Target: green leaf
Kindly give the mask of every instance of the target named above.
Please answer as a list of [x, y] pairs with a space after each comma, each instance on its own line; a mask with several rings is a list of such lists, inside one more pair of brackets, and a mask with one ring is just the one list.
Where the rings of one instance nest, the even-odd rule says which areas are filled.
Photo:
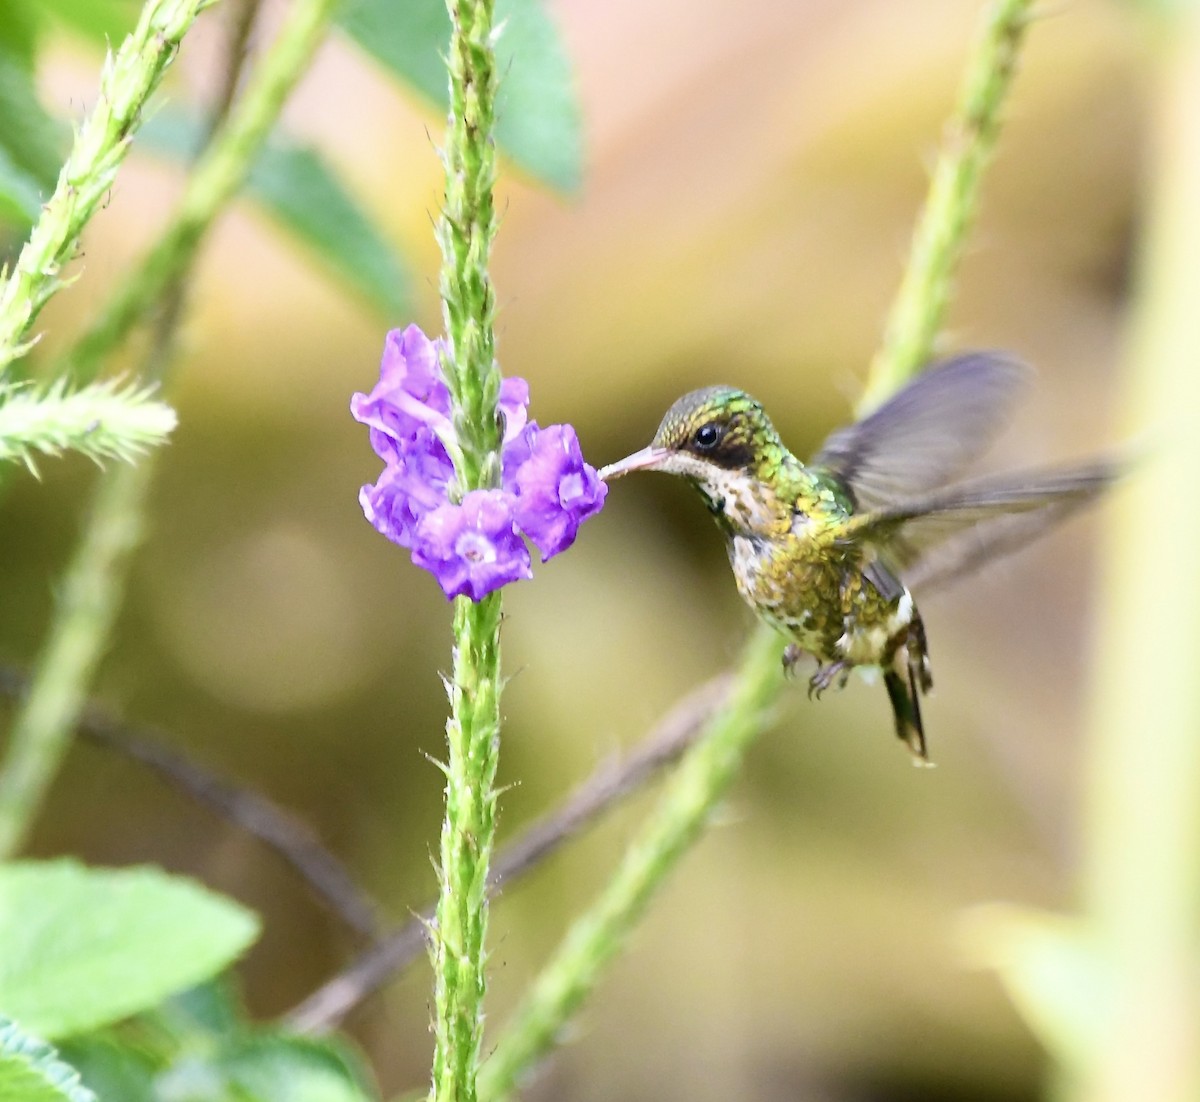
[[274, 1102], [284, 1098], [290, 1102], [365, 1102], [378, 1096], [366, 1083], [364, 1075], [347, 1049], [333, 1042], [285, 1035], [265, 1035], [246, 1040], [229, 1051], [221, 1061], [229, 1083], [253, 1102]]
[[1018, 1012], [1059, 1063], [1071, 1069], [1087, 1068], [1097, 1059], [1104, 1021], [1114, 1001], [1098, 951], [1079, 919], [1006, 904], [986, 904], [971, 909], [964, 919], [962, 940], [969, 960], [996, 970]]
[[172, 998], [137, 1019], [105, 1032], [67, 1040], [61, 1052], [79, 1071], [84, 1082], [106, 1102], [373, 1102], [379, 1097], [363, 1059], [351, 1044], [336, 1038], [316, 1039], [251, 1027], [242, 1013], [234, 984], [223, 981], [205, 984]]
[[79, 1074], [74, 1068], [59, 1059], [57, 1053], [49, 1044], [29, 1034], [9, 1019], [0, 1017], [0, 1102], [96, 1102], [96, 1096], [81, 1084]]
[[88, 869], [73, 861], [18, 862], [0, 867], [0, 1012], [15, 1018], [46, 1037], [62, 1037], [107, 1024], [148, 1009], [171, 994], [209, 978], [232, 963], [257, 936], [258, 920], [251, 912], [189, 880], [148, 867], [123, 870]]
[[[500, 85], [497, 103], [496, 143], [517, 165], [548, 184], [565, 191], [573, 191], [580, 183], [582, 155], [581, 114], [567, 57], [555, 27], [539, 0], [497, 0], [495, 19], [501, 30], [496, 49]], [[338, 22], [348, 35], [392, 74], [444, 110], [448, 108], [447, 77], [443, 59], [449, 46], [450, 24], [444, 0], [351, 0], [343, 9]]]
[[238, 991], [230, 976], [222, 975], [212, 980], [178, 993], [165, 1001], [152, 1012], [152, 1020], [157, 1029], [173, 1037], [181, 1045], [209, 1044], [217, 1040], [234, 1036], [245, 1029], [247, 1018]]
[[[397, 250], [344, 186], [337, 175], [317, 150], [283, 139], [273, 139], [262, 149], [250, 172], [245, 194], [343, 281], [389, 318], [406, 313], [411, 278]], [[193, 155], [200, 131], [195, 119], [166, 108], [145, 122], [138, 135], [144, 149], [185, 162]]]
[[290, 233], [306, 245], [341, 278], [390, 318], [405, 312], [411, 280], [396, 251], [345, 190], [336, 175], [314, 148], [274, 142], [267, 145], [253, 166], [248, 183], [249, 194]]
[[106, 1036], [86, 1035], [68, 1040], [60, 1048], [61, 1055], [78, 1071], [83, 1083], [101, 1099], [109, 1102], [156, 1102], [155, 1081], [158, 1065], [150, 1055], [138, 1048]]

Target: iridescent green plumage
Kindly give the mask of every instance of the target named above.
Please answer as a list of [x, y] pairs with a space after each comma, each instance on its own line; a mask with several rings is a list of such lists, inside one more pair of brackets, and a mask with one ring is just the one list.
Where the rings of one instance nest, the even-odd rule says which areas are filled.
[[835, 681], [840, 685], [854, 666], [881, 667], [900, 736], [922, 761], [926, 752], [919, 700], [932, 684], [923, 623], [901, 574], [933, 584], [963, 572], [988, 558], [1018, 546], [1092, 499], [1115, 479], [1115, 466], [1103, 461], [1070, 469], [946, 485], [989, 443], [1025, 371], [1003, 355], [979, 354], [957, 358], [926, 372], [872, 415], [832, 435], [809, 466], [786, 449], [759, 403], [743, 392], [723, 385], [686, 394], [668, 410], [650, 446], [600, 472], [607, 479], [641, 468], [682, 475], [698, 489], [724, 534], [739, 591], [755, 611], [790, 640], [784, 661], [790, 670], [803, 651], [818, 659], [809, 692], [818, 694]]

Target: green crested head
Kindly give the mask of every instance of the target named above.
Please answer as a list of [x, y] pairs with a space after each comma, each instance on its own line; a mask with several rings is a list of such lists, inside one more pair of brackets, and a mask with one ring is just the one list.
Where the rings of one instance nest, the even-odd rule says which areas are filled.
[[723, 474], [735, 473], [754, 478], [769, 477], [778, 467], [785, 450], [774, 427], [758, 402], [743, 391], [727, 386], [713, 386], [688, 393], [676, 401], [666, 413], [655, 434], [650, 446], [604, 469], [600, 475], [607, 479], [638, 469], [658, 470], [687, 477], [702, 485]]

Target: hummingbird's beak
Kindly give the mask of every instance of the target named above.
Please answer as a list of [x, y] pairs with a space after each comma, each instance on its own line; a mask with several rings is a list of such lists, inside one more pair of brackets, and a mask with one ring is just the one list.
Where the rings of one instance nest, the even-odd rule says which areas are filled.
[[599, 477], [607, 481], [637, 470], [651, 470], [660, 469], [671, 453], [668, 449], [648, 446], [612, 464], [607, 465], [599, 471]]

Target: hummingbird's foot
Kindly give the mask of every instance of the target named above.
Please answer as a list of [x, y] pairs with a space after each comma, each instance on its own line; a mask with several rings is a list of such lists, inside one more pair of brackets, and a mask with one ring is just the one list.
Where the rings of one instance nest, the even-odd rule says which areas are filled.
[[789, 643], [785, 649], [782, 658], [782, 666], [785, 675], [790, 677], [794, 675], [796, 665], [805, 652], [796, 643]]
[[851, 664], [845, 660], [840, 660], [829, 663], [819, 663], [817, 669], [809, 681], [809, 690], [808, 694], [810, 701], [815, 695], [818, 700], [823, 693], [836, 679], [839, 689], [844, 688], [850, 674]]

